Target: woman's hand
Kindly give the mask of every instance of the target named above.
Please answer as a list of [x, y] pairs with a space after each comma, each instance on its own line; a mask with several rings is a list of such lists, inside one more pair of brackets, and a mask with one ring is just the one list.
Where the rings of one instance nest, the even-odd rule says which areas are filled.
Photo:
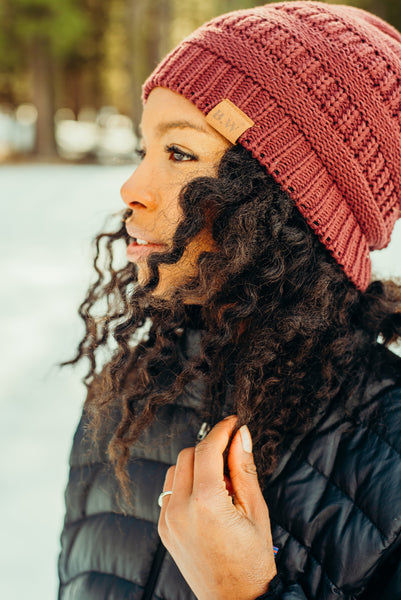
[[159, 521], [159, 535], [198, 600], [253, 600], [267, 591], [268, 585], [276, 573], [268, 510], [260, 489], [253, 459], [251, 438], [247, 427], [241, 427], [234, 436], [228, 454], [229, 482], [225, 479], [223, 453], [227, 446], [236, 423], [236, 417], [228, 417], [216, 425], [204, 440], [194, 448], [185, 449], [178, 456], [177, 464], [168, 470], [163, 490], [172, 490], [172, 495], [164, 496]]

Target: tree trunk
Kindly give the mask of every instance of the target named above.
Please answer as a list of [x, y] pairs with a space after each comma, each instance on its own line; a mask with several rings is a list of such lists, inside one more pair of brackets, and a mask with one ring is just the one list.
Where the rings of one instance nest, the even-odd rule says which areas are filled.
[[38, 112], [38, 117], [36, 127], [35, 154], [44, 157], [55, 157], [57, 154], [54, 130], [54, 123], [55, 95], [53, 73], [53, 62], [48, 41], [45, 38], [39, 37], [32, 41], [30, 52], [30, 62], [32, 77], [32, 101]]
[[132, 104], [132, 116], [137, 134], [142, 111], [141, 94], [141, 88], [144, 81], [167, 51], [169, 50], [170, 42], [171, 13], [170, 0], [153, 0], [149, 2], [145, 0], [127, 0], [126, 8], [127, 14], [126, 24], [128, 53], [127, 54], [127, 64], [130, 75], [130, 92]]
[[58, 106], [71, 108], [76, 118], [78, 117], [79, 112], [83, 105], [82, 92], [83, 87], [82, 83], [83, 71], [82, 67], [76, 61], [73, 65], [68, 65], [63, 72], [63, 78], [62, 101]]

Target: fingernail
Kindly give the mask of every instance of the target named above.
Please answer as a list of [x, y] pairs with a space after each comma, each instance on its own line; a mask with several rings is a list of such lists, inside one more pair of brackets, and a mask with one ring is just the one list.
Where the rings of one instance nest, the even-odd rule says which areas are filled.
[[244, 452], [251, 453], [252, 451], [252, 441], [250, 433], [248, 427], [244, 424], [239, 430], [241, 438], [242, 444], [242, 445]]

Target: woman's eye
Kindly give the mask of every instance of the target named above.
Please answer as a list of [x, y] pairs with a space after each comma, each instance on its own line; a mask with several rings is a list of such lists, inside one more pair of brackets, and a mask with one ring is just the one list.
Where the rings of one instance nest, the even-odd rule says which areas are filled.
[[146, 154], [145, 150], [141, 148], [137, 148], [135, 151], [136, 155], [138, 156], [140, 160], [143, 160]]
[[169, 159], [174, 161], [175, 162], [181, 162], [188, 161], [197, 160], [197, 157], [194, 155], [184, 151], [175, 146], [167, 146], [166, 151], [169, 155]]

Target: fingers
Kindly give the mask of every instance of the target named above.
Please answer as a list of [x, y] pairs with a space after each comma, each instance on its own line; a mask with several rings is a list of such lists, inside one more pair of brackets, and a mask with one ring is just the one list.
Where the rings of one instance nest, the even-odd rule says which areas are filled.
[[193, 490], [198, 493], [201, 489], [215, 489], [222, 486], [225, 490], [224, 475], [224, 461], [223, 454], [229, 442], [237, 420], [237, 416], [230, 416], [220, 422], [211, 430], [207, 436], [195, 449]]
[[194, 448], [188, 448], [181, 451], [177, 459], [177, 464], [168, 469], [163, 487], [163, 492], [171, 490], [171, 494], [163, 497], [161, 501], [161, 508], [158, 525], [158, 532], [164, 544], [168, 543], [171, 529], [179, 526], [180, 521], [185, 515], [185, 508], [192, 492], [194, 456]]
[[[167, 470], [164, 483], [162, 492], [172, 491], [173, 489], [175, 466], [172, 466]], [[159, 497], [159, 502], [161, 510], [161, 514], [165, 512], [168, 503], [172, 495], [167, 495], [163, 497]]]
[[173, 494], [162, 497], [162, 513], [164, 513], [174, 493], [174, 501], [177, 502], [190, 496], [192, 492], [193, 474], [194, 452], [194, 448], [188, 448], [181, 451], [177, 459], [177, 464], [171, 467], [167, 470], [162, 492], [171, 491]]
[[249, 430], [246, 426], [242, 426], [236, 433], [231, 443], [228, 458], [228, 464], [231, 482], [234, 494], [236, 508], [241, 507], [243, 511], [248, 517], [253, 518], [258, 512], [267, 510], [263, 496], [258, 481], [257, 472], [252, 453], [252, 442]]
[[190, 497], [193, 488], [194, 468], [194, 460], [195, 448], [186, 448], [179, 453], [174, 474], [173, 489], [174, 495], [178, 498]]
[[224, 452], [230, 440], [237, 421], [237, 416], [231, 416], [218, 423], [201, 443], [195, 448], [188, 448], [180, 452], [176, 466], [172, 467], [167, 471], [163, 491], [172, 491], [172, 495], [166, 496], [162, 499], [162, 508], [161, 517], [163, 517], [168, 505], [172, 502], [176, 505], [181, 501], [189, 498], [193, 492], [205, 491], [209, 494], [211, 490], [226, 490], [227, 487], [224, 474]]
[[172, 491], [173, 487], [174, 477], [176, 466], [175, 468], [175, 465], [169, 468], [166, 473], [165, 480], [163, 486], [163, 492], [168, 491]]

